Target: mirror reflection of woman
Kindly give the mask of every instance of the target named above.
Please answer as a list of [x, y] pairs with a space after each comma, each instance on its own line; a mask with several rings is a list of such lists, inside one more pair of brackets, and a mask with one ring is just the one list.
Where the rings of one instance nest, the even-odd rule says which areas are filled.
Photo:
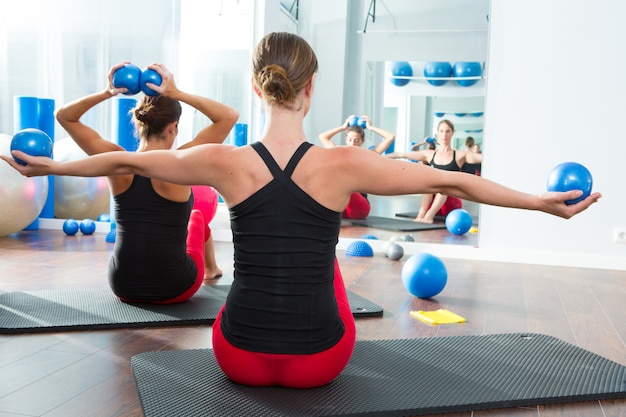
[[[358, 116], [350, 115], [341, 126], [336, 127], [322, 133], [318, 137], [322, 144], [326, 148], [332, 148], [336, 146], [332, 141], [332, 137], [342, 131], [345, 131], [345, 136], [346, 146], [355, 146], [360, 147], [364, 145], [365, 141], [365, 132], [363, 127], [352, 123]], [[367, 194], [356, 192], [351, 195], [349, 204], [343, 212], [341, 217], [351, 219], [364, 219], [368, 216], [371, 209]], [[365, 128], [382, 137], [384, 139], [370, 149], [379, 154], [383, 154], [391, 145], [395, 139], [395, 135], [381, 128], [374, 126], [368, 116], [365, 115], [358, 117], [365, 122]]]
[[[482, 154], [453, 149], [451, 143], [454, 133], [454, 124], [450, 121], [445, 119], [440, 121], [437, 127], [437, 140], [439, 147], [436, 149], [426, 149], [418, 151], [406, 152], [395, 152], [384, 155], [391, 158], [403, 158], [421, 162], [435, 168], [450, 171], [461, 171], [465, 164], [475, 164], [482, 163]], [[436, 215], [446, 202], [448, 196], [440, 193], [435, 194], [426, 194], [422, 195], [420, 207], [418, 214], [414, 220], [418, 222], [429, 223], [433, 223]]]

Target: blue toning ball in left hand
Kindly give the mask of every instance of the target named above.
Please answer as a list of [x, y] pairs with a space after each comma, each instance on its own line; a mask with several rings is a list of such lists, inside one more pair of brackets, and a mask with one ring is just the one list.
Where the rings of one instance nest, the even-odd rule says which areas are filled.
[[583, 194], [579, 197], [565, 202], [567, 204], [574, 204], [585, 199], [591, 193], [593, 182], [592, 176], [589, 170], [578, 162], [564, 162], [553, 168], [549, 174], [547, 182], [547, 190], [550, 191], [564, 192], [574, 190], [582, 190]]

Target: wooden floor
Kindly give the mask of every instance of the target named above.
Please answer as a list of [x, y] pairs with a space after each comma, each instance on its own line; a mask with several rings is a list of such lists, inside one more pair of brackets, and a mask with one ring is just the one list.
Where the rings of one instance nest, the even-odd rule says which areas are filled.
[[[340, 251], [338, 255], [347, 287], [354, 292], [382, 306], [385, 311], [383, 318], [357, 319], [357, 335], [360, 340], [375, 339], [433, 337], [503, 333], [531, 332], [551, 335], [626, 365], [626, 272], [444, 259], [449, 277], [445, 289], [433, 300], [421, 300], [413, 297], [401, 286], [400, 271], [405, 258], [395, 262], [377, 253], [373, 258], [347, 257]], [[129, 362], [131, 356], [146, 351], [211, 347], [211, 328], [207, 326], [182, 326], [176, 327], [13, 335], [0, 335], [0, 417], [34, 416], [71, 417], [143, 416]], [[60, 230], [23, 231], [0, 239], [0, 292], [67, 288], [107, 288], [106, 269], [113, 244], [105, 242], [104, 234], [65, 236]], [[445, 414], [451, 417], [489, 416], [558, 417], [566, 416], [603, 417], [626, 417], [626, 400], [585, 402], [469, 413]], [[419, 309], [431, 310], [446, 308], [467, 318], [467, 323], [436, 326], [411, 318], [408, 312]], [[216, 242], [218, 259], [225, 277], [207, 284], [228, 284], [232, 275], [232, 252], [230, 243]], [[443, 239], [445, 232], [415, 232], [413, 237], [429, 240]], [[365, 229], [344, 230], [344, 234], [357, 236], [365, 234]]]

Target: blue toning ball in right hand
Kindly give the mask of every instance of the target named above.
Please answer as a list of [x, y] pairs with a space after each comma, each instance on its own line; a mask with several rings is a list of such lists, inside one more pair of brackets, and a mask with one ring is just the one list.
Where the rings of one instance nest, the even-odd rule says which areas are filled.
[[[38, 129], [32, 128], [27, 128], [19, 131], [14, 135], [9, 146], [11, 151], [18, 150], [32, 156], [45, 156], [51, 158], [53, 151], [53, 143], [50, 137], [44, 132]], [[21, 165], [26, 165], [26, 163], [18, 158], [14, 158], [14, 160]]]

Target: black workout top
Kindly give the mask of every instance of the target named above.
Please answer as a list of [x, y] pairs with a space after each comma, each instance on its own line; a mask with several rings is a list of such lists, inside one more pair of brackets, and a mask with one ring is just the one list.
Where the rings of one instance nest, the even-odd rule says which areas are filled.
[[270, 182], [242, 202], [229, 209], [234, 246], [234, 280], [227, 298], [221, 321], [221, 329], [226, 339], [236, 347], [250, 351], [285, 354], [307, 354], [320, 352], [334, 346], [344, 334], [344, 327], [339, 315], [333, 288], [335, 252], [341, 221], [341, 213], [323, 207], [291, 180], [291, 175], [302, 157], [312, 145], [306, 141], [298, 148], [283, 172], [260, 141], [251, 145], [263, 160], [274, 177]]
[[453, 151], [453, 156], [452, 161], [447, 164], [443, 165], [436, 164], [435, 162], [435, 158], [436, 152], [434, 152], [432, 157], [429, 163], [429, 165], [435, 168], [448, 171], [460, 171], [461, 168], [459, 166], [456, 161], [456, 150]]
[[176, 297], [190, 288], [195, 281], [197, 268], [186, 252], [187, 225], [193, 204], [193, 195], [185, 202], [175, 202], [162, 197], [155, 191], [149, 178], [136, 175], [130, 187], [122, 193], [114, 197], [115, 206], [116, 234], [115, 246], [109, 265], [109, 283], [114, 293], [122, 298], [134, 301], [162, 301]]

